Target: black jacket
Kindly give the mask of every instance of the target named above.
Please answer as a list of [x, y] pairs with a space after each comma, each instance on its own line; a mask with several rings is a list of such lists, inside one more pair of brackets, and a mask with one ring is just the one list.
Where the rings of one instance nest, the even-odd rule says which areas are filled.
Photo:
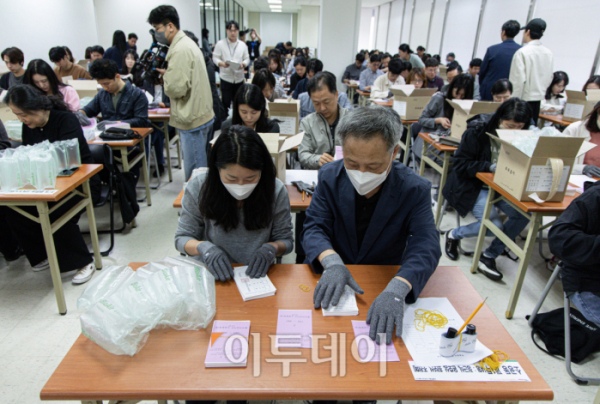
[[8, 90], [9, 74], [8, 72], [0, 76], [0, 89]]
[[305, 78], [306, 78], [306, 74], [303, 76], [301, 76], [296, 73], [295, 73], [291, 76], [290, 81], [290, 86], [288, 94], [292, 94], [294, 91], [298, 83]]
[[467, 130], [463, 134], [460, 144], [452, 159], [453, 166], [442, 192], [444, 197], [449, 203], [463, 217], [472, 211], [483, 184], [475, 175], [479, 172], [490, 172], [491, 160], [491, 148], [489, 138], [485, 132], [493, 133], [488, 124], [494, 114], [479, 114], [468, 120]]
[[215, 115], [215, 119], [213, 125], [213, 133], [221, 128], [221, 123], [227, 119], [227, 112], [223, 106], [216, 85], [216, 77], [215, 72], [217, 69], [209, 54], [203, 50], [202, 50], [205, 60], [205, 62], [213, 100], [213, 110]]
[[571, 203], [550, 230], [548, 239], [551, 252], [558, 257], [563, 260], [563, 274], [562, 279], [564, 292], [591, 292], [600, 297], [600, 180]]
[[101, 113], [104, 120], [113, 121], [120, 121], [125, 123], [129, 123], [132, 128], [147, 128], [152, 127], [148, 118], [148, 99], [142, 90], [133, 86], [129, 81], [125, 81], [125, 87], [115, 109], [113, 106], [111, 94], [105, 90], [100, 90], [88, 104], [83, 109], [88, 117], [94, 117]]
[[6, 130], [1, 120], [0, 121], [0, 150], [3, 150], [11, 147], [11, 144]]

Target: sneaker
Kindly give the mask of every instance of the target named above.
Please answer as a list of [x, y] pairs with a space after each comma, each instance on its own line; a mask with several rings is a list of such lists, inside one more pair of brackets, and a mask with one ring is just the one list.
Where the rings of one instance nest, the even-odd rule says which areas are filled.
[[451, 238], [448, 236], [452, 233], [453, 229], [448, 231], [447, 230], [446, 235], [445, 252], [449, 259], [454, 260], [454, 261], [458, 260], [459, 256], [458, 248], [460, 244], [460, 240]]
[[38, 272], [43, 271], [49, 269], [49, 263], [48, 259], [45, 259], [45, 260], [32, 267], [32, 269], [34, 272]]
[[90, 280], [93, 276], [95, 272], [94, 262], [93, 264], [93, 262], [78, 270], [75, 276], [73, 277], [72, 282], [74, 284], [82, 284]]
[[502, 273], [498, 271], [496, 266], [495, 259], [487, 257], [482, 254], [479, 261], [478, 266], [478, 271], [482, 273], [490, 279], [497, 281], [501, 280], [503, 277]]
[[519, 261], [519, 257], [515, 254], [508, 248], [505, 248], [501, 255], [506, 257], [515, 262]]

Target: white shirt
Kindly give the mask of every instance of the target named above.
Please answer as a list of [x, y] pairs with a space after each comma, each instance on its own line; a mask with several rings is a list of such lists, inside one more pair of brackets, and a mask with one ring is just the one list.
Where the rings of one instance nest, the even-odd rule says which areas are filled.
[[527, 101], [540, 101], [544, 99], [548, 86], [551, 84], [553, 76], [553, 56], [550, 50], [542, 45], [540, 40], [532, 40], [515, 52], [511, 65], [509, 79], [513, 86], [513, 91], [512, 96], [521, 98]]
[[399, 75], [395, 82], [391, 83], [388, 77], [388, 73], [381, 75], [377, 78], [372, 86], [370, 96], [371, 99], [380, 98], [388, 98], [389, 90], [391, 86], [396, 85], [405, 85], [405, 81], [403, 77]]
[[[229, 60], [239, 63], [243, 63], [245, 67], [249, 65], [249, 57], [247, 45], [243, 42], [239, 40], [233, 43], [228, 40], [228, 38], [225, 38], [217, 42], [213, 51], [213, 61], [217, 66], [222, 62], [226, 62]], [[230, 66], [229, 68], [219, 67], [219, 75], [222, 80], [232, 83], [239, 83], [245, 81], [243, 69], [235, 69]]]

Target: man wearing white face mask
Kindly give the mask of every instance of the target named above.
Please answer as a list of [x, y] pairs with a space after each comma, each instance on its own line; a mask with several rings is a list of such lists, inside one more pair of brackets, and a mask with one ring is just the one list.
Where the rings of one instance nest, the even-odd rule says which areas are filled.
[[367, 321], [371, 326], [370, 337], [375, 340], [377, 333], [386, 333], [386, 343], [391, 343], [395, 325], [397, 338], [401, 336], [404, 304], [414, 302], [438, 264], [441, 252], [430, 203], [431, 183], [417, 175], [401, 163], [394, 161], [399, 149], [398, 143], [402, 132], [401, 118], [391, 108], [379, 107], [362, 108], [347, 111], [340, 121], [336, 133], [343, 147], [343, 159], [325, 165], [320, 169], [318, 185], [306, 214], [302, 242], [308, 261], [316, 272], [323, 274], [314, 292], [315, 308], [337, 305], [346, 285], [362, 295], [362, 290], [344, 264], [381, 265], [402, 265], [396, 276], [391, 280], [385, 290], [375, 299], [368, 312]]
[[292, 252], [293, 242], [290, 201], [284, 184], [276, 178], [275, 168], [268, 150], [262, 140], [253, 129], [237, 125], [224, 130], [215, 143], [210, 154], [208, 172], [192, 178], [186, 187], [182, 204], [182, 211], [175, 237], [175, 245], [180, 252], [196, 257], [203, 262], [218, 281], [230, 280], [233, 275], [232, 263], [242, 263], [248, 266], [246, 274], [253, 278], [265, 276], [276, 257]]

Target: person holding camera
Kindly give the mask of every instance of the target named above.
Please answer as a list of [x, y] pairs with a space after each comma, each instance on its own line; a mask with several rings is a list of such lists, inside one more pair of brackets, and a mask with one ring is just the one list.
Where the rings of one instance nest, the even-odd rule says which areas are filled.
[[[228, 112], [235, 95], [245, 80], [244, 75], [244, 68], [249, 65], [249, 60], [248, 48], [245, 42], [238, 39], [239, 29], [239, 24], [232, 20], [226, 23], [226, 29], [227, 37], [217, 42], [213, 51], [213, 61], [220, 69], [219, 73], [221, 82], [220, 87], [223, 105]], [[228, 63], [233, 61], [236, 65]]]
[[179, 17], [175, 7], [163, 5], [152, 9], [147, 21], [153, 26], [157, 43], [170, 46], [166, 59], [169, 66], [165, 69], [155, 68], [163, 77], [165, 94], [170, 98], [171, 104], [169, 124], [179, 130], [184, 156], [184, 170], [186, 182], [190, 177], [192, 172], [195, 168], [207, 166], [206, 144], [208, 136], [212, 133], [214, 118], [212, 95], [203, 54], [197, 44], [180, 29]]

